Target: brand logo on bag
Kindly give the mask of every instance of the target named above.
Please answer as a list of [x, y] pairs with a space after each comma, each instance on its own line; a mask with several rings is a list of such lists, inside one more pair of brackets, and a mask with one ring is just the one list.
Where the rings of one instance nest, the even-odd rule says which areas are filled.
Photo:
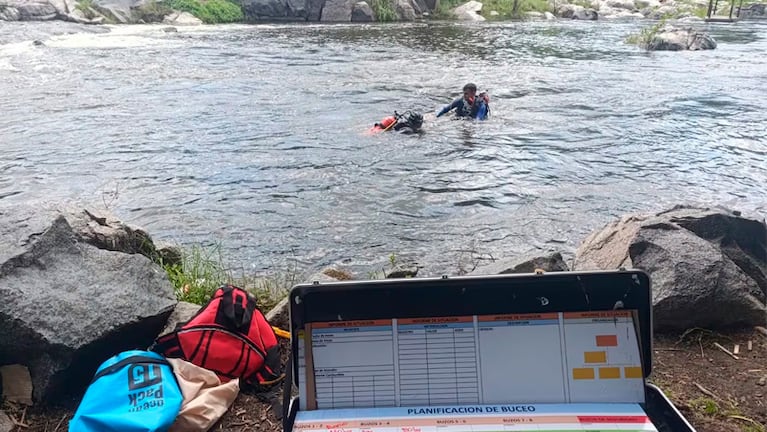
[[163, 389], [162, 384], [163, 380], [161, 366], [154, 364], [135, 364], [128, 367], [129, 412], [136, 412], [164, 406]]

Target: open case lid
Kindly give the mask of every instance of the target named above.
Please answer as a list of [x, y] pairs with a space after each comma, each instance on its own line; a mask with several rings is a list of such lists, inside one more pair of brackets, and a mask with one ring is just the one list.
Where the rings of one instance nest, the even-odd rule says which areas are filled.
[[641, 271], [618, 270], [594, 272], [568, 272], [541, 274], [522, 274], [489, 276], [357, 281], [305, 284], [294, 287], [290, 294], [290, 314], [294, 376], [294, 384], [301, 386], [297, 379], [297, 335], [306, 323], [397, 318], [444, 317], [468, 315], [518, 314], [626, 310], [636, 310], [641, 359], [645, 378], [650, 374], [652, 365], [652, 311], [650, 278]]

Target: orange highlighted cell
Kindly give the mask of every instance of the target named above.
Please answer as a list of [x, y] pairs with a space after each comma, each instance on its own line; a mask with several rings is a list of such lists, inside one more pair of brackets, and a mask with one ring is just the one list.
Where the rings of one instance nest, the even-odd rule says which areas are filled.
[[630, 379], [639, 379], [643, 378], [643, 375], [642, 368], [638, 366], [634, 366], [636, 367], [624, 367], [624, 374], [625, 378]]
[[616, 335], [596, 335], [596, 345], [599, 347], [613, 347], [618, 346], [618, 341]]
[[595, 379], [595, 372], [593, 368], [573, 368], [572, 372], [574, 380], [591, 380]]
[[627, 317], [631, 317], [631, 311], [620, 310], [615, 311], [601, 311], [579, 312], [565, 312], [563, 315], [565, 319], [574, 319], [597, 318], [604, 318]]
[[584, 363], [590, 364], [591, 363], [606, 363], [607, 361], [606, 351], [596, 351], [592, 352], [584, 352]]
[[557, 320], [559, 317], [558, 313], [540, 313], [536, 314], [521, 314], [499, 315], [491, 315], [479, 316], [477, 317], [478, 321], [482, 322], [503, 321], [516, 321], [539, 320]]
[[619, 379], [621, 376], [620, 367], [603, 367], [599, 369], [599, 379]]
[[462, 323], [473, 322], [473, 316], [461, 316], [459, 317], [436, 317], [414, 318], [402, 318], [397, 320], [399, 325], [426, 324], [424, 325], [437, 324]]
[[350, 328], [359, 327], [382, 326], [392, 326], [392, 320], [388, 319], [382, 319], [380, 320], [368, 320], [346, 321], [328, 322], [324, 322], [312, 323], [313, 328], [317, 329], [322, 328]]

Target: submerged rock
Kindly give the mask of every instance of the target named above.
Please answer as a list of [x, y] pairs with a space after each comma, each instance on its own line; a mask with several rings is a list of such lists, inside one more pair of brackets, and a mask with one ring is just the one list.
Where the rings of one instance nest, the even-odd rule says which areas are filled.
[[[139, 251], [154, 249], [148, 245], [142, 246], [131, 241], [141, 231], [116, 223], [113, 217], [96, 216], [94, 212], [75, 212], [37, 205], [0, 208], [0, 329], [0, 357], [6, 363], [22, 364], [28, 367], [32, 375], [35, 401], [53, 404], [85, 387], [99, 364], [116, 353], [129, 349], [149, 346], [158, 332], [162, 329], [176, 302], [173, 290], [164, 271]], [[144, 240], [152, 244], [147, 235]]]
[[457, 7], [452, 10], [452, 14], [459, 20], [466, 21], [485, 21], [485, 19], [480, 13], [483, 7], [482, 3], [478, 1], [472, 0], [462, 5]]
[[682, 330], [694, 327], [713, 329], [748, 325], [764, 325], [767, 320], [767, 229], [764, 222], [745, 218], [723, 210], [679, 207], [668, 211], [650, 215], [628, 215], [589, 236], [577, 250], [573, 270], [605, 270], [623, 267], [641, 269], [649, 273], [652, 281], [655, 328], [659, 330]]
[[702, 50], [715, 49], [717, 44], [713, 37], [706, 33], [690, 28], [685, 28], [665, 27], [648, 41], [643, 47], [650, 51], [666, 50], [669, 51], [692, 50]]
[[491, 264], [477, 268], [469, 275], [490, 275], [501, 274], [524, 273], [534, 273], [537, 268], [546, 272], [553, 272], [570, 271], [562, 256], [558, 251], [550, 254], [541, 256], [525, 256], [499, 260]]
[[384, 278], [388, 279], [407, 278], [411, 278], [416, 277], [420, 268], [417, 264], [413, 263], [414, 264], [399, 264], [392, 268], [388, 269], [384, 271]]

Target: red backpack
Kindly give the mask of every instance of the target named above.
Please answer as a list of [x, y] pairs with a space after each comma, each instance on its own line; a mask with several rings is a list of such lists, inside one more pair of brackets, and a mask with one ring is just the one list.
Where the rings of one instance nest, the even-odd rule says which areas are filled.
[[204, 306], [186, 323], [177, 327], [176, 331], [158, 338], [153, 351], [170, 358], [181, 358], [194, 364], [214, 372], [224, 381], [240, 377], [244, 384], [269, 385], [282, 379], [279, 346], [273, 329], [257, 306], [256, 298], [242, 288], [226, 285], [218, 289], [208, 303]]

